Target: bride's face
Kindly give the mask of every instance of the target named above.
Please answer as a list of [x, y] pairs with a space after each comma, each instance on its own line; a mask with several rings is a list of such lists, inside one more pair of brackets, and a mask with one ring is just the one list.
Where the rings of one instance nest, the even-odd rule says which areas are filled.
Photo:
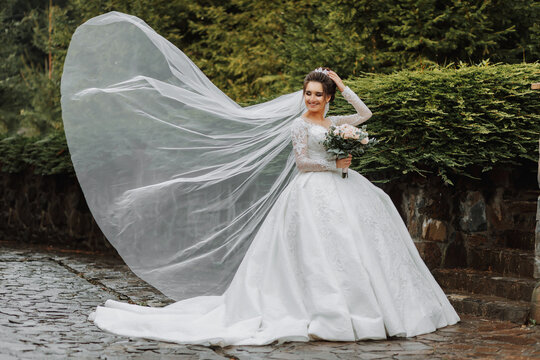
[[315, 81], [310, 81], [307, 85], [304, 94], [305, 105], [310, 112], [324, 112], [325, 106], [329, 98], [324, 95], [323, 87], [322, 83]]

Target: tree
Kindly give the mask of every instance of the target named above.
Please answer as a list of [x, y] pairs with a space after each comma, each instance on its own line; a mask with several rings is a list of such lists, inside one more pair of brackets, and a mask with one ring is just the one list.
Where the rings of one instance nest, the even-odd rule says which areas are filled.
[[344, 78], [371, 73], [391, 73], [401, 69], [423, 69], [463, 61], [474, 64], [487, 60], [512, 64], [540, 60], [540, 3], [533, 0], [516, 0], [509, 2], [498, 0], [389, 0], [385, 1], [353, 0], [318, 1], [310, 0], [279, 0], [267, 2], [244, 0], [203, 0], [194, 2], [186, 0], [105, 0], [95, 1], [73, 0], [4, 0], [5, 4], [0, 11], [0, 36], [2, 61], [0, 65], [0, 134], [18, 132], [21, 125], [27, 134], [45, 134], [61, 127], [59, 84], [66, 52], [72, 35], [78, 25], [97, 15], [114, 10], [136, 15], [188, 55], [216, 85], [236, 101], [248, 102], [289, 92], [300, 87], [304, 74], [317, 66], [329, 66]]
[[38, 62], [42, 65], [41, 51], [32, 44], [35, 15], [31, 10], [41, 7], [43, 2], [38, 0], [5, 0], [0, 11], [0, 41], [2, 45], [0, 49], [0, 84], [0, 133], [14, 133], [19, 129], [21, 108], [30, 100], [31, 94], [27, 92], [20, 71], [24, 64]]

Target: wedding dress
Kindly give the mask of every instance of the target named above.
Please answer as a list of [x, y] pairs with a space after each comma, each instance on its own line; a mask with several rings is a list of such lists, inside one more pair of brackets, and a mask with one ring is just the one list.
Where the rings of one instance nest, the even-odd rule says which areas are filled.
[[[458, 316], [423, 262], [400, 216], [388, 195], [356, 171], [349, 170], [349, 177], [343, 180], [334, 160], [329, 160], [322, 144], [327, 129], [298, 116], [292, 126], [292, 139], [299, 173], [283, 191], [268, 214], [254, 239], [228, 289], [220, 296], [202, 296], [180, 301], [162, 308], [150, 308], [109, 300], [90, 317], [98, 327], [117, 334], [182, 343], [230, 345], [260, 345], [278, 342], [320, 339], [336, 341], [352, 341], [364, 339], [384, 339], [388, 336], [413, 336], [430, 332], [459, 321]], [[359, 112], [353, 115], [328, 117], [333, 125], [348, 124], [357, 125], [372, 116], [365, 104], [347, 87], [342, 94]]]
[[[334, 160], [328, 158], [322, 144], [327, 129], [302, 117], [301, 91], [253, 107], [241, 108], [212, 85], [186, 56], [134, 16], [113, 12], [90, 20], [76, 31], [69, 49], [62, 80], [62, 105], [66, 134], [75, 170], [95, 219], [130, 267], [141, 277], [179, 301], [158, 309], [109, 300], [88, 316], [99, 328], [120, 335], [191, 344], [216, 345], [260, 345], [278, 342], [315, 340], [349, 341], [424, 334], [459, 321], [459, 317], [422, 260], [400, 216], [388, 195], [357, 172], [349, 169], [349, 177], [343, 180]], [[361, 124], [372, 115], [362, 100], [347, 87], [342, 94], [357, 111], [354, 115], [328, 117], [332, 124]], [[121, 46], [123, 57], [112, 56]], [[193, 149], [200, 152], [193, 163]], [[158, 130], [165, 123], [166, 131]]]

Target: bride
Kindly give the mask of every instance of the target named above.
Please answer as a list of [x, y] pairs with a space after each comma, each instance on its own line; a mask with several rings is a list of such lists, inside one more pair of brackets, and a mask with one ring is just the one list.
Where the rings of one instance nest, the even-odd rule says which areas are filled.
[[[332, 70], [320, 68], [307, 74], [302, 90], [262, 104], [242, 108], [217, 89], [184, 54], [135, 17], [115, 12], [95, 17], [76, 30], [67, 55], [62, 82], [62, 104], [66, 135], [76, 173], [92, 213], [107, 237], [136, 274], [179, 302], [160, 308], [135, 305], [109, 300], [89, 316], [99, 328], [121, 335], [192, 344], [217, 345], [261, 345], [277, 342], [314, 340], [349, 341], [417, 336], [460, 321], [458, 316], [421, 259], [403, 221], [388, 195], [357, 172], [349, 169], [349, 178], [341, 178], [341, 168], [348, 168], [352, 159], [330, 160], [321, 144], [330, 125], [363, 123], [373, 115], [366, 105]], [[352, 115], [324, 117], [337, 88], [358, 113]]]

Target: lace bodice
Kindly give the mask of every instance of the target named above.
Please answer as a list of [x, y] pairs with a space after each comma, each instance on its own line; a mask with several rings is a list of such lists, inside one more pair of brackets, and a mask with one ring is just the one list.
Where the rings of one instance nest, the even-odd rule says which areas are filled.
[[[297, 168], [301, 171], [328, 171], [337, 169], [335, 159], [330, 158], [322, 144], [326, 135], [327, 129], [320, 125], [313, 123], [302, 117], [298, 117], [293, 121], [292, 128], [292, 139]], [[343, 97], [357, 110], [356, 114], [341, 116], [332, 116], [328, 117], [332, 125], [340, 125], [345, 124], [358, 125], [364, 122], [372, 116], [372, 113], [360, 98], [347, 86], [342, 93]]]

